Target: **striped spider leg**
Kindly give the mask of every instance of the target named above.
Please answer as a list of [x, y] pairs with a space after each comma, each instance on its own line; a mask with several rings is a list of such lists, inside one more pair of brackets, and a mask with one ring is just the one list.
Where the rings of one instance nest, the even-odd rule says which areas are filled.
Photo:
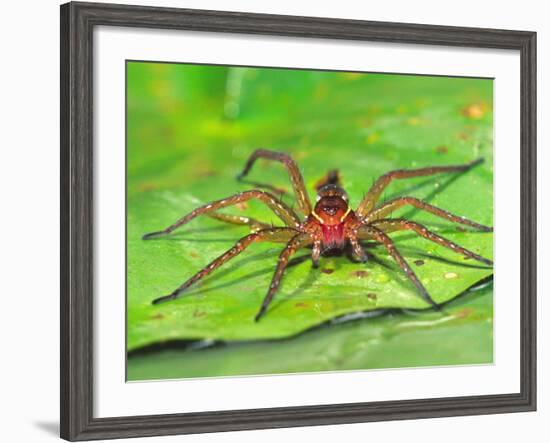
[[411, 281], [418, 290], [423, 298], [434, 307], [439, 308], [437, 304], [431, 297], [410, 266], [397, 249], [393, 241], [386, 233], [404, 230], [410, 230], [416, 233], [420, 236], [463, 255], [464, 257], [476, 260], [488, 266], [492, 266], [493, 262], [429, 230], [424, 226], [415, 222], [403, 219], [383, 219], [374, 221], [372, 223], [363, 225], [358, 231], [358, 237], [361, 239], [372, 239], [384, 245], [388, 252]]
[[414, 197], [407, 196], [405, 197], [399, 197], [385, 202], [364, 217], [363, 220], [366, 223], [370, 223], [377, 220], [384, 219], [385, 217], [404, 205], [410, 205], [418, 209], [423, 210], [446, 220], [471, 227], [484, 232], [493, 232], [493, 227], [483, 225], [461, 216], [458, 216]]
[[215, 219], [228, 223], [238, 225], [243, 225], [250, 226], [251, 231], [254, 232], [272, 227], [270, 224], [259, 221], [251, 217], [240, 215], [227, 214], [225, 213], [212, 212], [205, 215]]
[[280, 253], [275, 272], [272, 278], [267, 295], [266, 295], [258, 312], [255, 317], [256, 323], [264, 315], [279, 286], [285, 269], [291, 256], [299, 249], [309, 245], [314, 241], [308, 233], [301, 233], [297, 232], [287, 244], [284, 249]]
[[404, 230], [410, 230], [422, 237], [428, 240], [438, 244], [464, 256], [466, 258], [478, 261], [488, 266], [493, 266], [493, 261], [483, 257], [469, 250], [464, 248], [457, 244], [431, 231], [421, 224], [416, 222], [404, 219], [385, 219], [381, 220], [378, 220], [369, 225], [385, 232], [392, 232]]
[[[254, 242], [267, 241], [287, 243], [280, 253], [268, 291], [255, 318], [255, 322], [263, 317], [278, 289], [290, 258], [298, 249], [310, 246], [313, 266], [317, 267], [322, 255], [329, 250], [341, 251], [348, 248], [359, 262], [365, 262], [368, 258], [359, 240], [373, 240], [383, 245], [427, 302], [435, 308], [439, 307], [429, 294], [410, 266], [398, 250], [388, 233], [403, 230], [411, 230], [420, 236], [491, 267], [493, 262], [442, 237], [418, 223], [409, 220], [386, 218], [394, 211], [402, 206], [409, 205], [449, 221], [465, 225], [486, 232], [492, 232], [493, 228], [466, 219], [413, 197], [400, 197], [377, 205], [378, 200], [385, 187], [394, 179], [425, 176], [441, 173], [465, 171], [482, 162], [482, 158], [463, 165], [429, 167], [411, 170], [394, 170], [377, 179], [354, 212], [350, 206], [347, 194], [341, 186], [338, 170], [332, 170], [316, 184], [317, 197], [313, 208], [309, 199], [302, 176], [295, 161], [287, 154], [257, 148], [249, 158], [239, 178], [245, 178], [257, 159], [261, 158], [280, 162], [286, 167], [303, 220], [289, 207], [271, 193], [258, 190], [245, 191], [229, 197], [206, 204], [194, 210], [163, 230], [144, 235], [143, 239], [151, 239], [166, 235], [200, 215], [206, 215], [224, 222], [250, 226], [253, 232], [242, 238], [232, 247], [190, 278], [168, 295], [155, 299], [154, 304], [177, 298], [188, 288], [243, 251]], [[262, 200], [284, 223], [286, 227], [273, 227], [268, 224], [246, 216], [217, 213], [219, 209], [252, 199]]]
[[392, 180], [433, 175], [441, 173], [458, 172], [463, 172], [481, 163], [481, 158], [466, 164], [458, 165], [429, 167], [417, 169], [391, 171], [379, 177], [369, 190], [357, 208], [356, 213], [363, 225], [358, 231], [358, 239], [372, 239], [384, 245], [390, 254], [418, 290], [424, 299], [434, 307], [438, 306], [431, 297], [407, 262], [396, 248], [394, 242], [386, 233], [401, 230], [410, 230], [427, 239], [463, 255], [468, 258], [472, 258], [492, 267], [493, 262], [474, 253], [434, 233], [418, 223], [402, 219], [386, 219], [387, 216], [400, 207], [409, 205], [449, 221], [465, 225], [484, 232], [492, 232], [493, 228], [472, 221], [464, 217], [458, 216], [414, 197], [399, 197], [383, 203], [376, 207], [377, 202], [384, 189], [389, 185]]
[[[231, 248], [198, 272], [169, 294], [153, 300], [153, 305], [177, 298], [188, 288], [230, 260], [238, 255], [254, 242], [264, 241], [279, 242], [288, 242], [282, 252], [268, 293], [256, 318], [257, 321], [266, 310], [278, 287], [289, 258], [296, 250], [310, 243], [308, 234], [296, 231], [300, 224], [300, 220], [293, 210], [269, 193], [257, 190], [247, 191], [201, 206], [178, 220], [163, 230], [144, 235], [145, 240], [156, 238], [169, 234], [179, 227], [187, 223], [199, 215], [206, 215], [219, 220], [231, 223], [250, 226], [256, 231], [242, 238]], [[249, 217], [217, 213], [218, 209], [233, 205], [251, 199], [257, 199], [265, 203], [288, 227], [273, 227]]]
[[272, 151], [260, 148], [255, 150], [250, 156], [246, 163], [244, 169], [237, 177], [240, 181], [247, 175], [257, 159], [262, 158], [280, 162], [285, 166], [288, 171], [289, 175], [296, 198], [299, 208], [303, 215], [307, 216], [311, 213], [312, 209], [311, 203], [305, 186], [303, 178], [295, 161], [286, 153]]
[[440, 309], [439, 305], [435, 302], [403, 256], [401, 254], [396, 247], [393, 241], [384, 231], [377, 227], [372, 225], [365, 225], [358, 230], [358, 239], [369, 240], [374, 240], [384, 246], [389, 253], [420, 293], [424, 300], [437, 309]]
[[483, 162], [481, 158], [466, 164], [460, 165], [443, 166], [429, 167], [417, 169], [395, 170], [389, 172], [379, 177], [371, 187], [355, 211], [359, 217], [363, 217], [370, 213], [374, 208], [380, 196], [385, 188], [389, 185], [392, 180], [434, 175], [439, 173], [458, 172], [466, 171]]
[[156, 304], [174, 299], [180, 296], [185, 290], [198, 281], [202, 279], [227, 262], [238, 255], [254, 242], [266, 241], [277, 242], [288, 242], [287, 247], [292, 243], [292, 239], [299, 233], [293, 228], [281, 228], [270, 228], [261, 230], [250, 234], [242, 238], [231, 248], [215, 259], [210, 263], [187, 280], [181, 285], [168, 295], [156, 299], [151, 303]]
[[[239, 193], [229, 197], [206, 204], [194, 210], [163, 230], [143, 235], [144, 241], [166, 235], [200, 215], [212, 213], [222, 208], [253, 199], [257, 199], [265, 203], [287, 226], [296, 228], [300, 225], [300, 220], [293, 210], [281, 201], [271, 194], [260, 190], [252, 190]], [[213, 216], [222, 219], [224, 215]], [[232, 218], [236, 222], [237, 218]], [[244, 225], [244, 219], [242, 221]]]

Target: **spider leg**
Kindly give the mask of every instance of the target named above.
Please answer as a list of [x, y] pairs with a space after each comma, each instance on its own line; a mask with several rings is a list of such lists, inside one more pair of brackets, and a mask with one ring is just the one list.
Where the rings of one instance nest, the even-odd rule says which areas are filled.
[[306, 233], [299, 233], [290, 240], [280, 254], [275, 272], [272, 279], [267, 295], [266, 295], [258, 312], [255, 317], [256, 323], [264, 315], [278, 288], [284, 271], [287, 266], [290, 256], [296, 252], [299, 249], [311, 243], [312, 239], [310, 235]]
[[264, 149], [256, 149], [251, 155], [247, 161], [243, 170], [237, 177], [240, 181], [247, 175], [255, 162], [259, 158], [265, 158], [271, 160], [278, 161], [284, 164], [288, 171], [294, 192], [300, 209], [304, 215], [309, 215], [312, 209], [303, 178], [295, 161], [286, 153], [272, 151]]
[[319, 265], [320, 258], [322, 245], [321, 241], [318, 241], [318, 240], [313, 242], [312, 255], [312, 263], [314, 268], [317, 268]]
[[441, 173], [452, 172], [458, 172], [465, 171], [483, 162], [482, 158], [462, 165], [440, 166], [406, 170], [397, 170], [391, 171], [379, 177], [371, 187], [359, 205], [356, 212], [360, 216], [362, 217], [368, 214], [374, 207], [381, 194], [386, 187], [392, 180], [432, 175]]
[[165, 235], [170, 233], [179, 227], [187, 223], [196, 217], [203, 214], [210, 213], [219, 209], [242, 202], [253, 199], [257, 199], [263, 202], [289, 227], [299, 227], [300, 221], [294, 211], [281, 201], [271, 194], [258, 190], [251, 190], [242, 192], [226, 198], [206, 204], [194, 210], [163, 230], [147, 234], [142, 237], [145, 240]]
[[380, 229], [371, 225], [364, 225], [358, 232], [358, 238], [363, 239], [372, 239], [384, 245], [388, 252], [394, 259], [420, 293], [423, 298], [426, 301], [435, 308], [439, 310], [440, 307], [431, 297], [410, 266], [397, 249], [392, 239]]
[[460, 216], [455, 215], [447, 211], [427, 203], [417, 198], [405, 196], [407, 197], [399, 197], [386, 202], [366, 215], [364, 222], [369, 223], [376, 220], [382, 219], [400, 207], [406, 205], [411, 205], [418, 209], [423, 210], [444, 219], [457, 223], [469, 226], [484, 232], [493, 232], [493, 227], [483, 225]]
[[357, 258], [360, 262], [364, 263], [366, 262], [368, 258], [363, 248], [358, 239], [357, 235], [354, 235], [349, 237], [350, 245], [351, 243], [353, 253]]
[[336, 185], [342, 187], [341, 179], [340, 175], [339, 170], [335, 169], [331, 169], [320, 179], [315, 183], [314, 187], [317, 192], [326, 185], [331, 184]]
[[468, 258], [472, 258], [489, 266], [493, 266], [493, 261], [483, 257], [451, 241], [440, 236], [429, 230], [424, 226], [418, 223], [402, 219], [383, 219], [372, 223], [377, 228], [385, 232], [389, 232], [403, 230], [411, 230], [417, 233], [418, 235], [447, 248]]
[[253, 231], [258, 231], [263, 229], [267, 229], [271, 228], [271, 225], [257, 220], [253, 218], [246, 216], [235, 215], [215, 212], [206, 214], [210, 217], [224, 222], [239, 225], [246, 225], [250, 226]]
[[297, 231], [290, 228], [271, 228], [252, 233], [240, 239], [234, 246], [218, 257], [209, 264], [187, 280], [170, 294], [156, 299], [151, 303], [156, 304], [174, 299], [180, 296], [185, 290], [198, 281], [202, 279], [231, 259], [235, 257], [247, 248], [252, 242], [265, 241], [272, 241], [276, 242], [287, 241], [295, 236]]

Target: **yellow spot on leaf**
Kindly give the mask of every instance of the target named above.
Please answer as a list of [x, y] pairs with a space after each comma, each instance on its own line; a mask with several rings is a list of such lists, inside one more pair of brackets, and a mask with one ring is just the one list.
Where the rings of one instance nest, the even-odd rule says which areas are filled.
[[360, 79], [362, 76], [366, 75], [366, 74], [350, 72], [345, 72], [340, 74], [342, 78], [349, 81], [356, 80]]
[[367, 141], [366, 139], [367, 144], [372, 144], [379, 140], [380, 139], [380, 135], [378, 133], [374, 132], [367, 136]]
[[412, 126], [417, 126], [421, 125], [425, 123], [424, 119], [423, 119], [419, 117], [409, 117], [411, 118], [407, 119], [407, 123]]
[[488, 110], [488, 104], [483, 102], [481, 103], [474, 103], [467, 106], [462, 109], [461, 112], [463, 116], [473, 119], [482, 119], [485, 114]]

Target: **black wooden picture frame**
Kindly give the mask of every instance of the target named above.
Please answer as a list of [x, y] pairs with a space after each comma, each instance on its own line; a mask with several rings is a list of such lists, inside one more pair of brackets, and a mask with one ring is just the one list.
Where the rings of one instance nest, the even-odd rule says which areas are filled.
[[[288, 16], [88, 3], [69, 3], [61, 6], [61, 318], [61, 437], [70, 441], [303, 426], [528, 411], [536, 410], [536, 33], [532, 32]], [[521, 63], [521, 270], [521, 308], [520, 393], [411, 400], [207, 412], [97, 418], [93, 416], [93, 193], [93, 103], [92, 99], [93, 29], [98, 25], [239, 33], [310, 38], [357, 40], [485, 48], [513, 49], [520, 52]]]

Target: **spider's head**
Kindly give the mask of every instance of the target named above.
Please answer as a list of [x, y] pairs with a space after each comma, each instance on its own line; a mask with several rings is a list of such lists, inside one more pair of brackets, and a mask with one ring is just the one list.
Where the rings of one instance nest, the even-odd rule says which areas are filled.
[[341, 224], [351, 211], [348, 202], [348, 197], [345, 191], [335, 184], [327, 184], [319, 189], [317, 196], [317, 201], [312, 215], [323, 225], [331, 226]]

